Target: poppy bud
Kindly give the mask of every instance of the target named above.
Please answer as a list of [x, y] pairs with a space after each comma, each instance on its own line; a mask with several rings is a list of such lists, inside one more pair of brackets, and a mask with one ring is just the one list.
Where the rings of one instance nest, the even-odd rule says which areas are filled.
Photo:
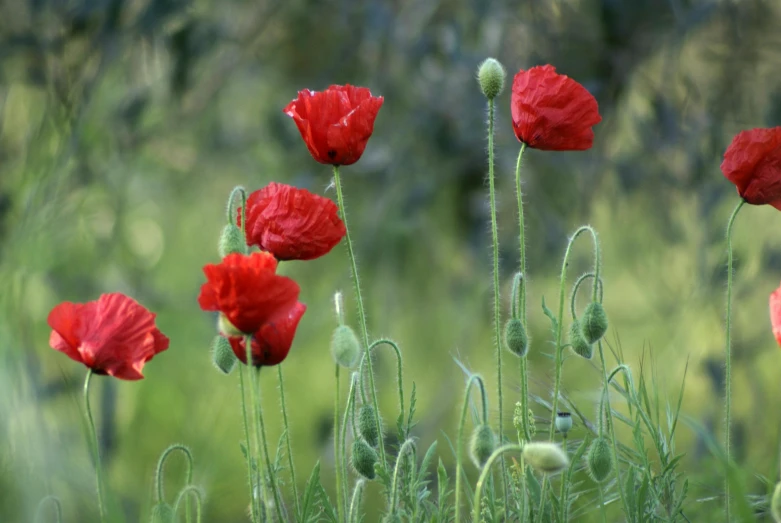
[[523, 357], [527, 354], [528, 348], [528, 337], [524, 326], [521, 320], [516, 318], [512, 318], [507, 321], [505, 328], [505, 342], [508, 349], [518, 357]]
[[223, 258], [229, 254], [235, 253], [246, 254], [247, 252], [247, 247], [244, 233], [234, 224], [227, 224], [224, 228], [221, 235], [218, 248], [219, 254]]
[[591, 359], [593, 355], [593, 346], [587, 341], [582, 332], [581, 325], [579, 320], [573, 320], [569, 330], [569, 343], [572, 350], [578, 355], [586, 359]]
[[371, 447], [376, 447], [379, 441], [379, 437], [377, 429], [377, 422], [375, 410], [371, 404], [363, 404], [359, 410], [358, 421], [358, 430], [360, 434]]
[[569, 463], [566, 453], [556, 444], [548, 442], [529, 442], [523, 448], [522, 455], [525, 462], [538, 472], [549, 473], [555, 473], [560, 471], [567, 467]]
[[771, 512], [774, 519], [776, 523], [781, 523], [781, 481], [775, 487], [773, 495], [771, 499]]
[[376, 474], [374, 467], [378, 460], [378, 456], [376, 452], [367, 442], [359, 438], [352, 443], [352, 464], [355, 471], [362, 476], [370, 480], [374, 479]]
[[212, 361], [216, 368], [224, 374], [229, 375], [237, 363], [237, 359], [227, 338], [223, 336], [219, 335], [214, 338], [212, 345]]
[[489, 100], [493, 99], [503, 91], [506, 73], [501, 63], [493, 58], [488, 58], [481, 63], [478, 70], [478, 80], [482, 91]]
[[246, 334], [242, 332], [232, 324], [224, 314], [220, 314], [218, 320], [218, 330], [223, 336], [228, 337], [242, 337]]
[[481, 424], [476, 427], [472, 435], [470, 443], [470, 455], [476, 467], [480, 468], [484, 465], [496, 448], [496, 440], [492, 429], [487, 424]]
[[153, 507], [151, 517], [151, 523], [174, 523], [175, 519], [175, 515], [172, 507], [165, 502], [161, 501]]
[[589, 343], [594, 343], [601, 339], [607, 330], [608, 324], [607, 316], [603, 307], [599, 302], [593, 302], [587, 306], [581, 319], [582, 334]]
[[587, 455], [587, 463], [589, 473], [594, 481], [600, 483], [606, 479], [611, 473], [613, 466], [613, 461], [609, 443], [606, 438], [600, 436], [593, 441]]
[[348, 325], [339, 325], [335, 330], [332, 336], [331, 343], [331, 349], [332, 355], [336, 363], [344, 367], [351, 368], [356, 364], [361, 350], [359, 341], [354, 331]]
[[565, 436], [572, 428], [573, 422], [570, 412], [558, 412], [555, 421], [555, 426], [557, 431]]

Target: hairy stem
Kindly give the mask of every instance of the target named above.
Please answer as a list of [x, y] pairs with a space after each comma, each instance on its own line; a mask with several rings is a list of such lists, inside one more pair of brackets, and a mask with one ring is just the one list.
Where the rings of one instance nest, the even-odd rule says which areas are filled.
[[481, 394], [483, 423], [487, 423], [487, 402], [485, 388], [482, 378], [478, 375], [471, 375], [468, 380], [466, 386], [464, 399], [458, 432], [458, 437], [456, 445], [456, 456], [457, 462], [456, 469], [455, 506], [455, 521], [460, 522], [460, 515], [461, 505], [460, 500], [461, 494], [463, 450], [464, 442], [464, 430], [466, 417], [468, 409], [472, 384], [476, 381], [479, 385]]
[[343, 491], [342, 464], [342, 458], [340, 455], [339, 426], [340, 384], [339, 380], [340, 372], [340, 366], [337, 362], [335, 365], [335, 388], [334, 411], [334, 417], [333, 421], [334, 427], [334, 458], [336, 481], [336, 508], [338, 519], [343, 521], [343, 502], [344, 498]]
[[[484, 465], [480, 475], [475, 489], [473, 505], [473, 521], [477, 522], [481, 521], [480, 516], [481, 499], [483, 487], [490, 474], [490, 470], [496, 460], [501, 458], [506, 452], [521, 452], [523, 447], [519, 445], [509, 444], [500, 447], [494, 451]], [[457, 517], [455, 521], [459, 521]]]
[[287, 413], [284, 385], [284, 381], [282, 371], [282, 365], [277, 365], [280, 393], [280, 400], [283, 419], [283, 423], [285, 434], [288, 463], [290, 470], [291, 480], [295, 504], [296, 518], [300, 517], [300, 504], [298, 492], [294, 461], [292, 451], [289, 423]]
[[86, 376], [83, 391], [85, 410], [90, 432], [90, 444], [95, 464], [98, 505], [100, 516], [100, 520], [102, 523], [106, 521], [106, 512], [104, 498], [104, 489], [100, 456], [100, 452], [95, 424], [90, 405], [89, 396], [89, 388], [93, 370], [89, 369]]

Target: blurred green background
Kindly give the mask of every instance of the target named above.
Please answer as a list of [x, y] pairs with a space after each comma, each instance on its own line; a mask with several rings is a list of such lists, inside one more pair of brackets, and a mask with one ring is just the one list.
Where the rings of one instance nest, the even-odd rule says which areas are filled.
[[[28, 522], [39, 499], [49, 493], [62, 497], [68, 522], [94, 518], [92, 473], [81, 424], [80, 388], [86, 369], [48, 348], [47, 314], [60, 300], [88, 301], [104, 292], [123, 291], [158, 313], [158, 325], [172, 339], [170, 349], [147, 365], [143, 382], [94, 379], [94, 399], [109, 482], [130, 522], [148, 519], [155, 459], [173, 441], [190, 445], [196, 458], [195, 480], [207, 493], [205, 521], [243, 521], [247, 503], [236, 376], [223, 377], [212, 368], [208, 349], [216, 322], [196, 304], [204, 264], [215, 261], [227, 194], [238, 183], [253, 191], [275, 179], [333, 197], [329, 167], [314, 163], [282, 108], [303, 88], [322, 89], [333, 83], [357, 83], [386, 98], [362, 161], [342, 170], [372, 335], [394, 337], [403, 349], [407, 391], [417, 382], [420, 446], [439, 438], [440, 457], [452, 468], [453, 460], [442, 433], [454, 437], [465, 376], [453, 357], [486, 376], [496, 417], [485, 140], [485, 102], [473, 77], [481, 59], [493, 55], [508, 67], [508, 85], [517, 69], [550, 62], [596, 95], [603, 118], [592, 150], [578, 153], [527, 152], [523, 170], [529, 256], [532, 390], [548, 398], [552, 379], [549, 325], [539, 306], [542, 295], [555, 307], [560, 262], [568, 234], [584, 222], [601, 232], [610, 344], [621, 347], [635, 373], [655, 367], [663, 394], [675, 398], [689, 360], [683, 411], [719, 435], [722, 410], [726, 220], [739, 197], [718, 169], [724, 149], [738, 130], [781, 124], [781, 5], [777, 1], [645, 0], [458, 1], [236, 0], [5, 0], [0, 9], [0, 521]], [[758, 475], [777, 478], [779, 353], [769, 326], [766, 300], [781, 278], [781, 215], [772, 208], [749, 207], [740, 214], [735, 229], [734, 357], [735, 455], [744, 468], [751, 495], [768, 490]], [[332, 294], [343, 289], [354, 312], [346, 253], [341, 246], [319, 261], [285, 263], [282, 270], [299, 281], [307, 310], [284, 368], [298, 477], [303, 482], [318, 458], [331, 486], [333, 367], [327, 344], [334, 325]], [[502, 278], [506, 297], [518, 261], [513, 172], [519, 145], [511, 131], [508, 88], [498, 100], [496, 136]], [[688, 427], [678, 433], [692, 487], [686, 511], [695, 522], [720, 513], [719, 484], [705, 446]], [[599, 388], [600, 372], [592, 363], [568, 358], [564, 378], [565, 391], [589, 413]], [[397, 413], [392, 355], [380, 352], [376, 363], [384, 417], [391, 426]], [[262, 393], [273, 442], [280, 433], [275, 373], [268, 372]], [[509, 425], [517, 388], [516, 363], [506, 355], [505, 421]], [[570, 274], [589, 269], [590, 245], [578, 244]], [[179, 468], [171, 466], [171, 489]]]

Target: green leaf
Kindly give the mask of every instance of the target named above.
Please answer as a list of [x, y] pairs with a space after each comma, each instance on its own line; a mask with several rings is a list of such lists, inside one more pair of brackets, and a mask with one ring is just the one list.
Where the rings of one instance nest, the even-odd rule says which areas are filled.
[[315, 521], [316, 519], [312, 513], [314, 511], [314, 507], [317, 494], [317, 486], [319, 483], [320, 462], [318, 461], [315, 465], [306, 485], [302, 506], [301, 520], [306, 522]]
[[550, 319], [551, 323], [552, 331], [555, 333], [558, 329], [558, 322], [555, 315], [552, 312], [546, 305], [544, 295], [542, 298], [542, 308], [545, 315]]

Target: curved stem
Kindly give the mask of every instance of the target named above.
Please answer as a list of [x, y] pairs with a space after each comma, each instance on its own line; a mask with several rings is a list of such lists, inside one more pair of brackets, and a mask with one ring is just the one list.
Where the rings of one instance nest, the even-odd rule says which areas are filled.
[[[522, 143], [517, 159], [515, 175], [516, 193], [518, 208], [519, 234], [519, 266], [520, 270], [519, 293], [519, 316], [528, 333], [528, 328], [526, 312], [527, 298], [526, 282], [527, 280], [526, 261], [525, 242], [525, 226], [523, 206], [523, 196], [521, 182], [521, 172], [523, 160], [523, 155], [527, 147], [526, 143]], [[524, 436], [528, 442], [531, 439], [528, 424], [528, 382], [527, 359], [524, 357], [519, 359], [519, 366], [521, 393], [521, 406], [524, 414], [522, 418], [522, 425]]]
[[[395, 352], [397, 360], [397, 384], [399, 396], [399, 402], [401, 417], [404, 420], [404, 403], [403, 380], [403, 362], [401, 352], [397, 344], [392, 340], [383, 338], [372, 342], [369, 348], [369, 353], [377, 347], [383, 344], [390, 346]], [[363, 355], [361, 361], [359, 368], [360, 382], [360, 388], [363, 402], [367, 403], [363, 379], [364, 374], [363, 369], [366, 355]], [[379, 411], [377, 411], [378, 417], [379, 415]]]
[[623, 372], [627, 379], [631, 387], [634, 388], [632, 375], [631, 374], [631, 369], [627, 365], [623, 364], [619, 364], [608, 376], [607, 381], [609, 383], [612, 381], [616, 374]]
[[[263, 451], [268, 473], [269, 486], [270, 486], [274, 500], [275, 509], [280, 522], [285, 521], [282, 511], [282, 504], [280, 494], [277, 487], [275, 473], [268, 449], [264, 420], [260, 398], [260, 367], [254, 370], [253, 383], [251, 388], [253, 397], [253, 407], [256, 417], [256, 432], [257, 436], [259, 461], [260, 461], [260, 451]], [[246, 342], [249, 347], [251, 336], [248, 336]]]
[[335, 365], [335, 392], [333, 421], [334, 427], [334, 458], [336, 481], [336, 509], [338, 518], [341, 522], [343, 519], [343, 502], [344, 498], [343, 491], [342, 464], [342, 459], [340, 455], [339, 426], [340, 383], [339, 381], [340, 371], [340, 366], [337, 362]]
[[[193, 470], [193, 459], [191, 451], [186, 446], [179, 444], [174, 444], [165, 449], [158, 461], [156, 469], [155, 479], [158, 502], [165, 502], [163, 474], [164, 466], [170, 454], [177, 450], [184, 454], [187, 464], [185, 479], [185, 486], [192, 484]], [[186, 506], [186, 513], [185, 518], [188, 523], [191, 521], [189, 506]]]
[[83, 391], [85, 410], [91, 437], [90, 442], [92, 452], [95, 463], [96, 479], [99, 512], [101, 522], [106, 522], [106, 512], [104, 500], [104, 489], [100, 456], [100, 452], [94, 420], [90, 406], [89, 395], [89, 388], [93, 370], [88, 368], [85, 380]]
[[[602, 342], [600, 339], [597, 344], [603, 371], [604, 389], [604, 415], [600, 415], [600, 427], [604, 419], [607, 423], [607, 428], [611, 436], [611, 447], [613, 454], [613, 460], [616, 479], [616, 487], [619, 493], [626, 514], [630, 514], [631, 510], [625, 495], [621, 478], [619, 456], [614, 424], [612, 418], [612, 409], [610, 404], [609, 383], [616, 372], [624, 366], [620, 364], [617, 369], [612, 372], [610, 377], [608, 377], [605, 360], [603, 352]], [[602, 432], [600, 428], [600, 437]]]
[[[182, 489], [177, 497], [173, 509], [175, 519], [180, 506], [183, 501], [186, 503], [185, 499], [188, 494], [194, 496], [196, 503], [196, 522], [201, 523], [202, 505], [202, 495], [199, 489], [193, 485], [187, 485]], [[186, 509], [189, 508], [189, 503], [185, 505]]]
[[364, 355], [367, 359], [367, 363], [371, 389], [373, 406], [378, 414], [377, 419], [377, 427], [379, 438], [379, 448], [381, 465], [385, 470], [386, 464], [386, 458], [384, 446], [384, 440], [379, 413], [380, 412], [376, 389], [372, 364], [369, 354], [369, 339], [364, 305], [362, 297], [359, 277], [356, 260], [348, 226], [338, 166], [333, 166], [334, 183], [336, 188], [338, 204], [341, 211], [342, 217], [345, 227], [345, 236], [349, 259], [350, 261], [361, 327], [365, 353]]
[[297, 486], [297, 482], [291, 442], [289, 423], [287, 413], [284, 386], [284, 381], [282, 371], [282, 365], [277, 365], [280, 393], [280, 397], [281, 409], [283, 417], [283, 423], [285, 434], [288, 462], [289, 465], [295, 505], [296, 517], [300, 517], [300, 504]]
[[48, 495], [41, 499], [36, 509], [33, 521], [35, 523], [39, 523], [43, 509], [49, 501], [54, 506], [55, 516], [55, 523], [62, 523], [62, 506], [60, 501], [57, 497], [52, 495]]
[[[246, 404], [246, 397], [244, 380], [244, 376], [246, 369], [246, 365], [239, 365], [239, 375], [242, 413], [243, 425], [246, 450], [245, 454], [247, 465], [248, 483], [250, 498], [250, 505], [251, 519], [253, 523], [258, 523], [259, 519], [259, 515], [258, 498], [255, 494], [255, 484], [260, 489], [260, 482], [252, 480], [255, 475], [253, 471], [253, 456], [252, 443], [250, 437], [249, 427]], [[247, 361], [251, 361], [251, 356], [247, 349]]]
[[483, 419], [483, 423], [487, 423], [487, 402], [484, 383], [482, 379], [479, 375], [471, 375], [468, 380], [466, 386], [464, 399], [458, 432], [458, 437], [456, 445], [456, 456], [457, 460], [456, 471], [455, 504], [455, 522], [460, 522], [460, 506], [461, 486], [463, 451], [464, 427], [469, 404], [471, 389], [473, 382], [477, 381], [481, 392]]
[[[495, 461], [508, 452], [521, 452], [523, 447], [519, 445], [509, 444], [500, 447], [494, 451], [484, 465], [476, 485], [473, 506], [473, 521], [476, 522], [480, 521], [480, 503], [483, 486], [489, 476], [491, 468]], [[456, 519], [457, 523], [460, 520]]]
[[[578, 291], [581, 285], [586, 279], [595, 277], [595, 272], [589, 272], [580, 276], [576, 281], [573, 286], [570, 303], [570, 308], [573, 320], [577, 319], [576, 310], [576, 300]], [[600, 278], [599, 282], [599, 292], [598, 301], [601, 303], [603, 300], [603, 293], [604, 295], [603, 284]]]
[[396, 504], [398, 489], [398, 481], [402, 460], [411, 449], [414, 450], [414, 440], [409, 439], [404, 442], [397, 455], [393, 477], [390, 504], [390, 514], [396, 514]]
[[[728, 258], [727, 267], [727, 286], [725, 332], [725, 422], [724, 437], [726, 462], [730, 464], [731, 448], [731, 306], [733, 271], [732, 232], [734, 222], [738, 213], [745, 203], [745, 200], [741, 200], [734, 210], [729, 219], [726, 232], [726, 238]], [[725, 474], [725, 513], [728, 522], [731, 516], [730, 482], [727, 474]]]
[[350, 505], [347, 522], [352, 523], [357, 515], [357, 510], [359, 509], [362, 499], [363, 492], [366, 482], [363, 478], [356, 482], [356, 483]]

